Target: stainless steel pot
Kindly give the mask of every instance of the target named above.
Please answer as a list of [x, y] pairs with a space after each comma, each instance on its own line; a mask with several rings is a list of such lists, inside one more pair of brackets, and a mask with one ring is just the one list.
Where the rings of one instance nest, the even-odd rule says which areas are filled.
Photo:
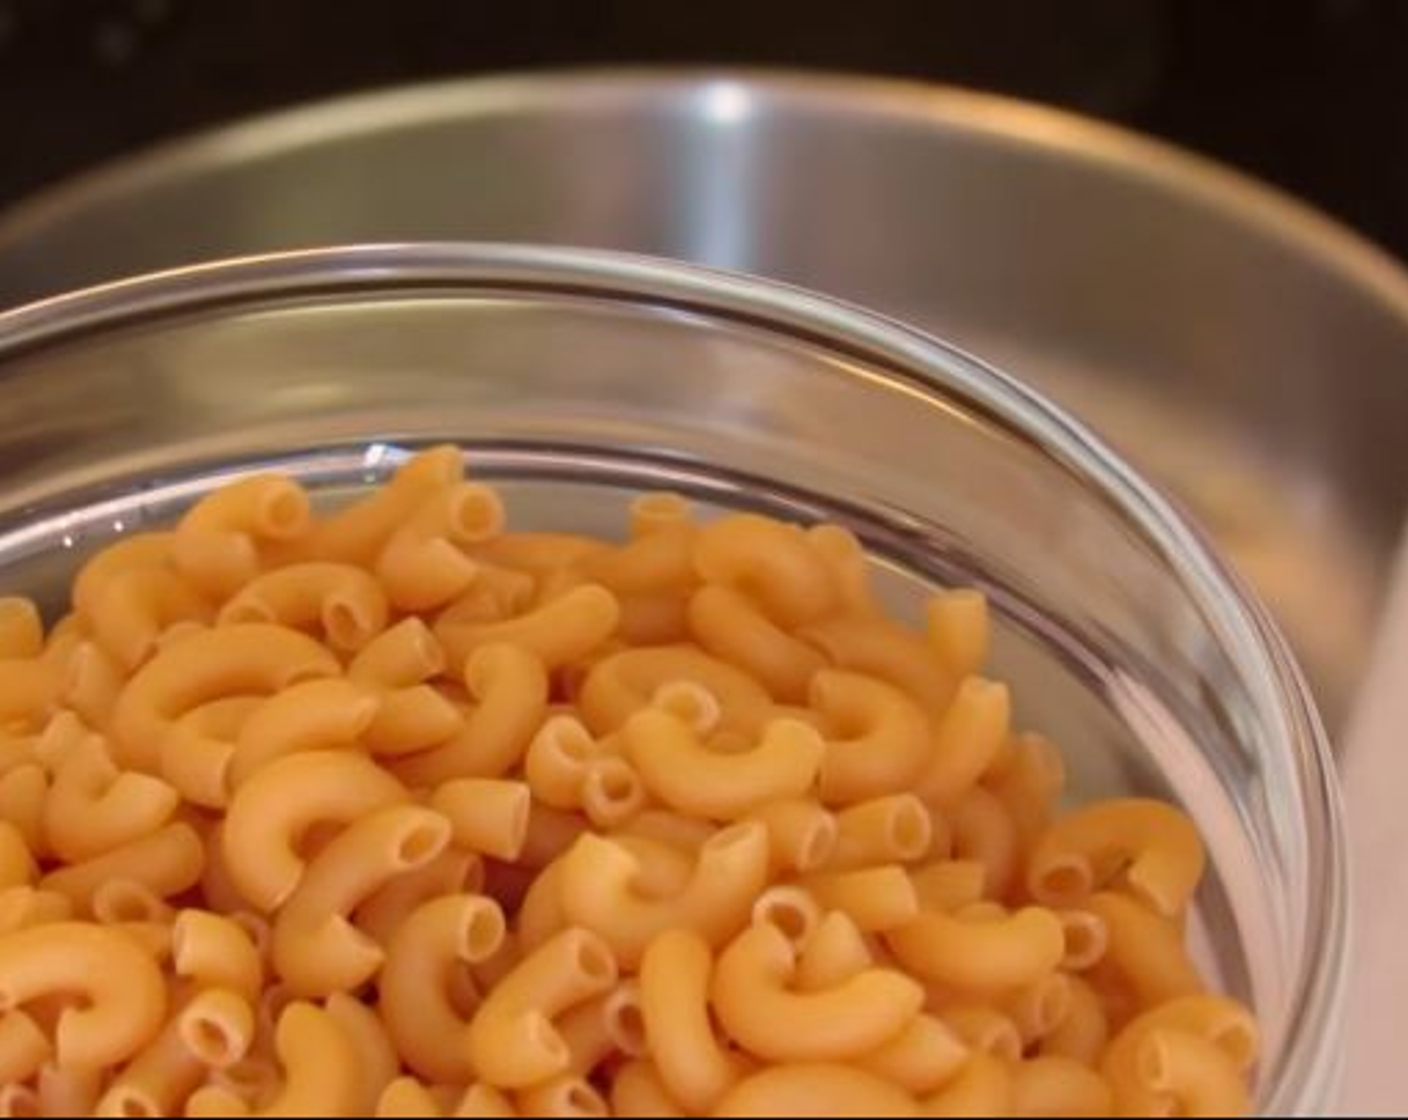
[[1030, 380], [1086, 418], [1193, 507], [1275, 610], [1307, 668], [1332, 727], [1342, 720], [1368, 649], [1408, 491], [1408, 279], [1381, 254], [1301, 205], [1197, 158], [1075, 117], [989, 96], [888, 82], [775, 74], [573, 74], [456, 82], [351, 98], [255, 120], [143, 155], [40, 196], [0, 219], [0, 307], [122, 275], [216, 257], [353, 241], [466, 238], [534, 241], [630, 249], [778, 277], [855, 300], [925, 326]]

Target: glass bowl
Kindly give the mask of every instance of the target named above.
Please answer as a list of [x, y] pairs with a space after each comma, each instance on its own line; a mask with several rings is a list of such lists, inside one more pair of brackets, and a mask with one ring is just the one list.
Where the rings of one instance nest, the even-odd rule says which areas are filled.
[[618, 533], [633, 492], [673, 488], [706, 505], [846, 523], [866, 542], [889, 605], [910, 615], [934, 585], [975, 584], [989, 593], [996, 611], [995, 672], [1013, 682], [1017, 722], [1052, 735], [1066, 752], [1077, 798], [1134, 789], [1175, 797], [1195, 815], [1210, 847], [1212, 871], [1199, 896], [1196, 938], [1221, 983], [1253, 1006], [1266, 1032], [1257, 1103], [1274, 1114], [1327, 1108], [1336, 1074], [1347, 933], [1346, 876], [1337, 789], [1323, 733], [1299, 672], [1265, 613], [1175, 508], [1083, 428], [1022, 385], [939, 341], [848, 306], [775, 284], [640, 258], [509, 246], [372, 246], [256, 258], [157, 275], [57, 299], [0, 317], [0, 588], [57, 604], [79, 559], [121, 534], [167, 522], [204, 491], [240, 472], [275, 466], [331, 500], [383, 478], [412, 448], [451, 439], [468, 449], [472, 473], [504, 486], [517, 525]]

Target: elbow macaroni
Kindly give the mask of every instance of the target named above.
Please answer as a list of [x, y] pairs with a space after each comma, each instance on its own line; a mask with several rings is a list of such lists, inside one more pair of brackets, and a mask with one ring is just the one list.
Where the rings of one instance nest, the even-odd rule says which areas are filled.
[[1206, 989], [1184, 935], [1207, 860], [1194, 824], [1177, 808], [1146, 798], [1115, 798], [1059, 812], [1065, 776], [1059, 752], [1040, 736], [1013, 731], [1007, 686], [981, 678], [994, 625], [982, 594], [958, 589], [933, 596], [916, 631], [884, 614], [859, 540], [838, 525], [800, 528], [752, 513], [699, 521], [679, 495], [649, 494], [632, 504], [629, 540], [506, 531], [500, 495], [463, 475], [462, 453], [445, 446], [409, 458], [380, 490], [337, 511], [315, 511], [296, 481], [251, 476], [198, 502], [172, 533], [138, 534], [89, 560], [73, 583], [73, 611], [48, 629], [33, 601], [0, 597], [0, 1115], [980, 1115], [1190, 1115], [1247, 1111], [1260, 1039], [1245, 1006]]

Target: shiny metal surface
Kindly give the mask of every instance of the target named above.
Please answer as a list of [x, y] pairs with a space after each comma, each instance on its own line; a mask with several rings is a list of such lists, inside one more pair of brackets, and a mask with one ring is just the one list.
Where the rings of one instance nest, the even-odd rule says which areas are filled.
[[1366, 654], [1408, 492], [1408, 443], [1399, 435], [1408, 407], [1408, 283], [1395, 265], [1354, 237], [1294, 202], [1195, 158], [1078, 118], [992, 97], [898, 83], [779, 75], [579, 74], [460, 82], [357, 97], [250, 122], [139, 157], [41, 197], [0, 219], [0, 306], [133, 272], [233, 254], [355, 241], [473, 238], [604, 246], [670, 256], [777, 277], [845, 297], [923, 325], [1029, 380], [1084, 417], [1192, 507], [1271, 604], [1306, 666], [1331, 725], [1341, 723]]

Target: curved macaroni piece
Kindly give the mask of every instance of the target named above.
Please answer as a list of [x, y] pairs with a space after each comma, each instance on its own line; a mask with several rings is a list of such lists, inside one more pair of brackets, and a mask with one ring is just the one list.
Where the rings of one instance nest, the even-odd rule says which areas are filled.
[[87, 1115], [94, 1112], [103, 1086], [103, 1076], [99, 1071], [62, 1069], [49, 1062], [41, 1066], [36, 1079], [41, 1114], [50, 1117], [70, 1117]]
[[936, 1091], [958, 1074], [971, 1051], [942, 1020], [926, 1013], [913, 1018], [905, 1028], [893, 1038], [856, 1059], [857, 1067], [893, 1083], [907, 1093], [922, 1096]]
[[551, 1023], [552, 1018], [574, 1005], [609, 990], [617, 982], [617, 963], [607, 943], [586, 929], [574, 928], [562, 931], [519, 962], [486, 997], [468, 1032], [468, 1054], [479, 1078], [496, 1087], [510, 1090], [527, 1088], [565, 1072], [571, 1064], [570, 1049]]
[[843, 912], [834, 910], [823, 915], [809, 936], [800, 945], [795, 969], [790, 982], [798, 991], [816, 991], [837, 987], [874, 965], [874, 955], [864, 936], [853, 920]]
[[355, 754], [321, 751], [290, 755], [261, 769], [238, 790], [231, 801], [222, 829], [222, 850], [232, 883], [251, 904], [266, 913], [280, 907], [298, 887], [305, 865], [296, 844], [309, 828], [319, 822], [346, 824], [380, 808], [405, 802], [407, 795], [402, 786], [368, 758]]
[[378, 980], [380, 1013], [402, 1059], [420, 1076], [445, 1083], [464, 1082], [475, 1073], [469, 1057], [468, 1019], [453, 999], [451, 977], [466, 966], [491, 959], [503, 944], [506, 928], [503, 913], [491, 899], [463, 893], [434, 899], [413, 910], [398, 926], [387, 945], [385, 962]]
[[890, 1082], [853, 1066], [835, 1063], [776, 1064], [742, 1080], [726, 1094], [712, 1114], [717, 1117], [802, 1116], [910, 1117], [922, 1115], [915, 1099]]
[[823, 801], [833, 806], [908, 790], [917, 781], [931, 755], [931, 740], [928, 720], [922, 708], [902, 690], [882, 680], [839, 669], [822, 669], [811, 678], [808, 703], [820, 713], [827, 730], [826, 751], [820, 772], [819, 791]]
[[307, 494], [291, 479], [270, 473], [247, 477], [206, 494], [182, 517], [170, 541], [171, 560], [184, 578], [206, 596], [223, 600], [253, 579], [260, 572], [260, 545], [270, 542], [289, 542], [307, 533], [312, 519]]
[[981, 592], [973, 589], [956, 589], [942, 592], [931, 597], [925, 607], [926, 633], [931, 646], [956, 680], [978, 673], [986, 662], [990, 643], [990, 626], [987, 597]]
[[355, 745], [372, 724], [380, 705], [379, 697], [345, 679], [329, 678], [296, 684], [259, 703], [241, 727], [229, 764], [228, 779], [231, 789], [238, 789], [260, 768], [280, 758], [300, 752], [338, 749]]
[[737, 819], [763, 804], [804, 794], [815, 782], [825, 748], [820, 736], [813, 728], [797, 720], [781, 719], [768, 722], [756, 747], [733, 755], [710, 751], [675, 715], [649, 708], [630, 717], [623, 731], [627, 753], [650, 793], [671, 807], [689, 815], [724, 820]]
[[521, 762], [531, 740], [546, 716], [549, 693], [548, 674], [541, 660], [514, 644], [492, 643], [477, 648], [468, 656], [463, 675], [466, 688], [476, 703], [464, 718], [463, 728], [447, 743], [395, 763], [396, 774], [410, 786], [432, 785], [454, 777], [477, 778], [500, 778]]
[[648, 1061], [629, 1061], [619, 1068], [612, 1082], [609, 1100], [612, 1113], [618, 1117], [665, 1118], [683, 1117], [687, 1115], [683, 1108], [672, 1098], [654, 1064]]
[[926, 801], [944, 808], [951, 807], [973, 788], [988, 770], [1007, 740], [1010, 717], [1010, 696], [1007, 685], [969, 676], [963, 680], [934, 729], [931, 760], [918, 779], [914, 792]]
[[668, 523], [659, 523], [649, 532], [636, 536], [626, 544], [585, 557], [579, 566], [585, 576], [621, 596], [685, 592], [699, 581], [694, 569], [693, 554], [695, 527], [685, 518]]
[[839, 827], [835, 817], [816, 801], [809, 798], [790, 798], [761, 805], [748, 814], [745, 819], [761, 823], [768, 831], [771, 875], [794, 871], [805, 873], [825, 867], [832, 857], [839, 839]]
[[1250, 1114], [1251, 1103], [1244, 1074], [1224, 1049], [1196, 1033], [1170, 1026], [1156, 1026], [1138, 1031], [1137, 1040], [1122, 1046], [1117, 1038], [1102, 1062], [1102, 1070], [1112, 1089], [1116, 1114], [1162, 1114], [1194, 1117], [1239, 1116]]
[[440, 1102], [433, 1093], [413, 1077], [401, 1077], [390, 1082], [376, 1100], [372, 1115], [378, 1118], [406, 1118], [412, 1120], [416, 1118], [441, 1117], [445, 1115]]
[[819, 649], [833, 666], [878, 678], [898, 688], [917, 702], [931, 716], [937, 716], [946, 710], [954, 695], [956, 682], [937, 655], [923, 638], [897, 623], [882, 617], [838, 616], [803, 628], [797, 635]]
[[1014, 1115], [1038, 1117], [1105, 1117], [1113, 1115], [1114, 1102], [1111, 1087], [1102, 1076], [1087, 1065], [1064, 1057], [1042, 1056], [1017, 1062], [1011, 1070], [1011, 1107]]
[[635, 968], [649, 943], [667, 929], [687, 929], [699, 933], [712, 945], [720, 945], [748, 922], [753, 901], [766, 883], [768, 870], [767, 835], [761, 824], [745, 822], [715, 833], [700, 849], [691, 878], [681, 891], [668, 898], [647, 898], [634, 885], [642, 863], [623, 844], [589, 833], [582, 835], [561, 860], [558, 891], [562, 911], [568, 921], [600, 933], [623, 967]]
[[44, 636], [42, 620], [38, 609], [32, 600], [17, 596], [0, 597], [0, 659], [30, 660], [40, 657], [44, 647]]
[[1009, 1064], [980, 1050], [970, 1054], [961, 1071], [942, 1089], [926, 1097], [921, 1103], [923, 1115], [933, 1117], [974, 1117], [1016, 1115], [1012, 1110], [1012, 1077]]
[[919, 916], [918, 896], [904, 869], [893, 864], [852, 871], [815, 873], [801, 877], [800, 881], [824, 908], [844, 912], [865, 933], [881, 933], [899, 929], [915, 921]]
[[0, 890], [16, 887], [27, 887], [33, 885], [38, 873], [38, 869], [30, 848], [19, 829], [9, 822], [0, 821]]
[[484, 860], [475, 853], [450, 847], [415, 871], [399, 875], [374, 892], [356, 909], [355, 925], [385, 947], [405, 918], [422, 904], [445, 894], [479, 894], [485, 889], [486, 871]]
[[163, 567], [133, 567], [113, 574], [94, 596], [91, 605], [81, 613], [91, 627], [95, 642], [127, 672], [135, 670], [157, 650], [160, 637], [173, 625], [189, 622], [208, 623], [213, 615], [208, 603], [173, 570]]
[[19, 831], [31, 851], [40, 857], [47, 851], [43, 825], [43, 813], [49, 790], [49, 780], [45, 770], [40, 764], [27, 762], [16, 765], [0, 776], [0, 822], [6, 822]]
[[374, 689], [398, 689], [420, 684], [441, 674], [447, 668], [444, 653], [434, 635], [421, 619], [411, 615], [383, 631], [357, 653], [348, 665], [347, 678], [355, 684]]
[[263, 573], [242, 587], [220, 610], [217, 621], [221, 626], [243, 623], [271, 623], [301, 631], [316, 630], [335, 650], [356, 653], [386, 628], [390, 608], [384, 590], [372, 575], [357, 566], [312, 560]]
[[41, 890], [27, 886], [15, 886], [0, 891], [0, 934], [7, 933], [36, 926], [49, 925], [70, 920], [74, 914], [74, 906], [68, 896], [52, 891]]
[[44, 804], [43, 825], [47, 847], [65, 861], [78, 862], [95, 857], [156, 831], [171, 818], [181, 801], [180, 794], [166, 782], [142, 773], [120, 770], [111, 759], [102, 739], [90, 735], [64, 759], [57, 769]]
[[864, 801], [842, 810], [836, 815], [838, 834], [836, 849], [825, 866], [827, 871], [844, 871], [885, 864], [918, 862], [929, 854], [933, 839], [933, 827], [930, 813], [919, 799], [909, 794], [895, 794]]
[[951, 913], [927, 911], [909, 923], [885, 934], [888, 947], [907, 969], [926, 979], [967, 992], [1002, 991], [1033, 983], [1056, 969], [1063, 958], [1065, 941], [1061, 923], [1051, 911], [1033, 907], [995, 914], [972, 905]]
[[173, 1020], [112, 1080], [96, 1104], [95, 1114], [106, 1117], [159, 1117], [177, 1114], [207, 1073], [207, 1068], [188, 1048], [180, 1036], [178, 1022]]
[[520, 856], [526, 840], [532, 800], [530, 788], [523, 782], [462, 777], [442, 784], [431, 795], [428, 804], [450, 822], [454, 844], [504, 861], [514, 861]]
[[232, 991], [251, 1004], [257, 1001], [264, 982], [264, 969], [259, 947], [244, 927], [231, 918], [198, 909], [187, 909], [177, 913], [172, 930], [172, 961], [175, 974], [194, 983], [200, 988], [217, 988]]
[[1021, 851], [1019, 835], [1014, 821], [1001, 801], [993, 794], [981, 786], [974, 786], [948, 810], [947, 817], [951, 830], [951, 848], [954, 859], [977, 862], [985, 869], [985, 892], [990, 898], [1002, 899], [1007, 897], [1020, 876]]
[[441, 814], [414, 805], [391, 805], [376, 810], [348, 826], [313, 859], [273, 921], [272, 961], [276, 972], [295, 996], [325, 998], [334, 992], [353, 990], [373, 976], [386, 957], [378, 943], [353, 925], [350, 916], [355, 907], [395, 876], [413, 871], [437, 857], [451, 841], [451, 825]]
[[1069, 1014], [1072, 1000], [1070, 979], [1063, 973], [1058, 971], [1046, 975], [1029, 984], [1015, 990], [1003, 1001], [1004, 1010], [1018, 1030], [1024, 1052], [1030, 1050], [1062, 1023]]
[[812, 935], [822, 920], [822, 911], [815, 899], [803, 888], [790, 884], [769, 886], [759, 894], [752, 907], [751, 925], [768, 925], [780, 932], [798, 951], [810, 941]]
[[464, 718], [457, 703], [438, 688], [428, 685], [419, 685], [381, 693], [378, 707], [369, 725], [362, 735], [362, 744], [375, 754], [392, 758], [399, 758], [432, 748], [460, 734], [464, 727]]
[[[1124, 1108], [1147, 1108], [1158, 1091], [1146, 1083], [1140, 1073], [1141, 1051], [1150, 1034], [1163, 1031], [1193, 1035], [1219, 1050], [1238, 1075], [1245, 1075], [1257, 1060], [1259, 1045], [1259, 1034], [1256, 1023], [1248, 1010], [1237, 1002], [1222, 996], [1196, 995], [1174, 998], [1158, 1005], [1131, 1020], [1110, 1042], [1100, 1059], [1103, 1072], [1116, 1087], [1119, 1107]], [[1103, 1011], [1100, 1022], [1104, 1028]]]
[[705, 939], [688, 930], [666, 930], [651, 941], [642, 958], [639, 972], [641, 1005], [646, 1040], [655, 1071], [672, 1100], [694, 1114], [707, 1114], [744, 1073], [744, 1065], [716, 1038], [710, 1018], [709, 997], [714, 961], [712, 948]]
[[869, 566], [863, 545], [853, 532], [839, 525], [823, 523], [811, 527], [805, 532], [809, 543], [828, 565], [837, 591], [839, 614], [866, 617], [878, 615], [879, 609], [870, 585]]
[[1028, 863], [1027, 884], [1033, 897], [1050, 905], [1079, 905], [1090, 893], [1110, 884], [1116, 875], [1128, 890], [1162, 916], [1172, 918], [1182, 914], [1204, 873], [1207, 858], [1198, 832], [1186, 814], [1168, 803], [1146, 798], [1122, 798], [1096, 802], [1070, 812], [1059, 818], [1036, 842]]
[[811, 548], [802, 530], [773, 519], [746, 513], [726, 516], [699, 528], [694, 535], [693, 563], [697, 574], [707, 583], [737, 590], [757, 602], [774, 622], [789, 629], [813, 621], [831, 611], [837, 603], [837, 591], [826, 562]]
[[518, 1114], [537, 1117], [605, 1117], [609, 1115], [608, 1105], [591, 1083], [581, 1076], [570, 1074], [562, 1074], [515, 1094], [515, 1101]]
[[435, 632], [445, 649], [452, 666], [462, 670], [471, 654], [483, 646], [502, 643], [517, 645], [533, 655], [547, 668], [554, 669], [590, 655], [614, 634], [620, 617], [620, 607], [614, 596], [599, 584], [583, 584], [516, 617], [493, 623], [477, 624], [446, 622], [436, 623]]
[[1084, 907], [1105, 923], [1108, 939], [1104, 961], [1129, 985], [1140, 1005], [1146, 1007], [1183, 996], [1201, 994], [1205, 986], [1188, 952], [1178, 925], [1131, 898], [1114, 892], [1100, 892], [1087, 899]]
[[389, 481], [353, 503], [315, 522], [307, 534], [291, 547], [292, 558], [329, 560], [370, 566], [389, 538], [422, 503], [426, 496], [453, 486], [463, 476], [463, 455], [457, 447], [443, 446], [419, 452], [399, 466]]
[[124, 572], [137, 569], [169, 566], [173, 534], [169, 532], [151, 532], [128, 535], [105, 547], [89, 558], [74, 578], [70, 600], [79, 615], [88, 615], [102, 591], [114, 577]]
[[187, 1115], [194, 1117], [233, 1116], [324, 1116], [353, 1115], [358, 1101], [360, 1085], [356, 1048], [336, 1019], [327, 1011], [308, 1002], [290, 1003], [279, 1018], [274, 1046], [285, 1072], [284, 1084], [262, 1110], [251, 1111], [242, 1099], [227, 1091], [211, 1087], [198, 1090], [188, 1101]]
[[786, 703], [805, 699], [810, 680], [825, 664], [824, 658], [813, 647], [793, 636], [772, 621], [752, 599], [729, 587], [711, 584], [701, 588], [691, 596], [688, 606], [688, 623], [691, 636], [709, 653], [744, 670], [765, 686], [770, 694]]
[[255, 1015], [250, 1001], [234, 991], [223, 988], [205, 988], [194, 995], [173, 1020], [179, 1040], [188, 1052], [206, 1068], [225, 1068], [243, 1059], [254, 1041]]
[[473, 582], [464, 593], [438, 613], [436, 621], [475, 623], [497, 622], [522, 613], [530, 607], [537, 596], [537, 582], [530, 574], [481, 562]]
[[41, 659], [0, 659], [0, 728], [12, 724], [41, 724], [58, 697], [63, 681], [61, 667]]
[[896, 1036], [922, 1008], [926, 994], [919, 984], [895, 971], [869, 968], [828, 990], [794, 991], [790, 982], [796, 966], [796, 953], [790, 941], [777, 929], [764, 923], [745, 930], [720, 953], [710, 984], [712, 1004], [726, 1032], [752, 1053], [772, 1062], [837, 1061], [858, 1057]]
[[164, 1019], [167, 1003], [166, 988], [156, 964], [121, 933], [86, 923], [64, 922], [11, 932], [0, 937], [0, 1013], [7, 1013], [21, 1005], [54, 993], [81, 994], [83, 1005], [66, 1009], [60, 1014], [55, 1033], [55, 1049], [60, 1066], [93, 1068], [118, 1064], [138, 1052], [156, 1034]]
[[605, 752], [583, 724], [573, 716], [559, 714], [549, 716], [532, 738], [524, 758], [524, 776], [535, 798], [549, 808], [560, 810], [580, 809], [582, 805], [582, 788], [586, 780], [590, 764]]
[[357, 1055], [356, 1065], [359, 1079], [358, 1100], [356, 1115], [365, 1116], [372, 1113], [386, 1088], [396, 1080], [401, 1070], [401, 1060], [385, 1026], [375, 1010], [357, 997], [339, 992], [329, 996], [324, 1008], [342, 1028]]
[[92, 726], [103, 727], [108, 723], [125, 681], [122, 670], [114, 659], [93, 642], [81, 641], [74, 648], [62, 670], [58, 702]]
[[111, 722], [114, 753], [119, 762], [146, 770], [155, 768], [163, 736], [182, 714], [218, 698], [245, 693], [273, 693], [305, 680], [336, 675], [340, 667], [335, 657], [322, 645], [301, 632], [266, 624], [242, 624], [194, 633], [175, 646], [164, 650], [138, 669], [120, 694]]
[[602, 737], [619, 729], [636, 712], [651, 707], [661, 686], [689, 682], [709, 693], [719, 704], [719, 728], [745, 735], [754, 736], [771, 716], [773, 704], [766, 690], [745, 672], [690, 645], [627, 648], [606, 657], [592, 667], [576, 699], [582, 719], [595, 734]]
[[471, 586], [479, 572], [479, 565], [462, 549], [489, 539], [501, 533], [506, 515], [497, 493], [483, 484], [462, 482], [426, 497], [404, 524], [394, 531], [376, 559], [376, 573], [392, 603], [403, 611], [427, 611], [449, 604]]
[[12, 1008], [0, 1013], [0, 1084], [13, 1084], [26, 1081], [36, 1074], [53, 1055], [53, 1048], [44, 1030], [25, 1012], [17, 1008]]
[[918, 897], [921, 909], [928, 911], [947, 912], [954, 911], [983, 900], [986, 892], [987, 870], [981, 863], [967, 860], [942, 860], [911, 871], [910, 879]]
[[1101, 999], [1089, 983], [1079, 977], [1067, 976], [1068, 1006], [1065, 1018], [1053, 1027], [1039, 1043], [1039, 1053], [1044, 1056], [1068, 1058], [1089, 1065], [1096, 1065], [1109, 1039], [1109, 1025]]
[[43, 889], [67, 896], [80, 911], [91, 913], [93, 896], [102, 885], [118, 878], [139, 883], [159, 898], [169, 898], [188, 890], [200, 881], [204, 862], [204, 848], [199, 834], [188, 824], [177, 820], [151, 833], [81, 862], [70, 864], [47, 874], [41, 881]]
[[1011, 744], [1011, 759], [1000, 773], [992, 773], [984, 780], [987, 787], [1005, 808], [1015, 828], [1024, 864], [1028, 860], [1037, 840], [1049, 827], [1057, 811], [1065, 783], [1065, 768], [1060, 753], [1050, 741], [1039, 735], [1023, 732], [1014, 737]]

